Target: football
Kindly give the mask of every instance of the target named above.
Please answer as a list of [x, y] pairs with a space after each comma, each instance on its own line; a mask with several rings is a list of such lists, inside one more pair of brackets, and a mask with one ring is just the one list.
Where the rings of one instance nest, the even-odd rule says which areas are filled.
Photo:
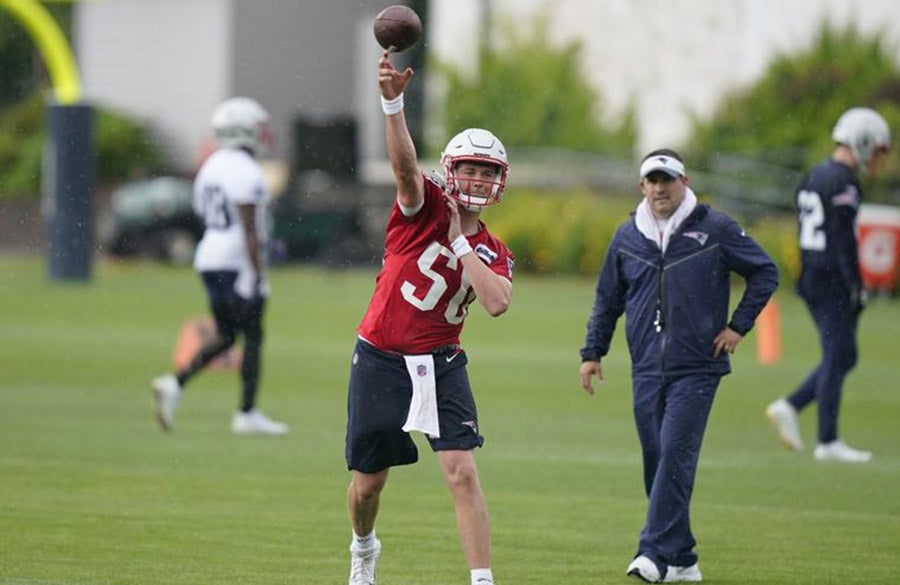
[[406, 50], [415, 45], [421, 37], [423, 30], [421, 21], [417, 13], [406, 5], [392, 5], [380, 12], [374, 20], [374, 35], [376, 40], [382, 48], [392, 52], [398, 52]]

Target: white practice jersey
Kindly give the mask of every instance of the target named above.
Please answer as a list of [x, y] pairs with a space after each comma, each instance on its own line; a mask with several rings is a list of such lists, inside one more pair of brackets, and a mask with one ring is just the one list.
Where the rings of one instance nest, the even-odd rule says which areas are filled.
[[[249, 204], [256, 205], [256, 227], [264, 262], [266, 246], [269, 238], [269, 225], [268, 212], [269, 194], [261, 167], [252, 156], [243, 150], [235, 148], [220, 148], [207, 159], [199, 170], [194, 183], [193, 206], [195, 212], [205, 224], [205, 232], [197, 248], [194, 259], [194, 267], [198, 272], [211, 271], [237, 271], [239, 275], [234, 288], [244, 297], [250, 296], [255, 278], [249, 258], [238, 206]], [[267, 283], [262, 283], [263, 295], [268, 289]]]

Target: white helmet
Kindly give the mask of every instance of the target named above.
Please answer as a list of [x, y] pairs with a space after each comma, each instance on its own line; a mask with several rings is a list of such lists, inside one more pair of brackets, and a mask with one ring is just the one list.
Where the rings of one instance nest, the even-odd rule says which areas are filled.
[[[445, 175], [447, 192], [458, 200], [463, 207], [471, 211], [478, 211], [499, 201], [505, 188], [509, 165], [505, 148], [498, 138], [486, 129], [470, 128], [459, 133], [450, 140], [441, 156], [441, 162]], [[497, 177], [489, 194], [485, 196], [466, 193], [460, 190], [455, 170], [457, 163], [464, 161], [497, 165]]]
[[250, 98], [242, 97], [236, 97], [227, 100], [218, 106], [212, 117], [212, 125], [216, 142], [221, 147], [246, 148], [257, 154], [265, 147], [271, 146], [272, 141], [272, 133], [269, 125], [270, 119], [269, 115], [263, 107], [256, 101]]
[[835, 143], [842, 144], [850, 149], [861, 172], [865, 172], [868, 165], [877, 150], [889, 148], [891, 139], [889, 127], [883, 117], [871, 108], [856, 107], [848, 110], [839, 118], [832, 132], [832, 138]]

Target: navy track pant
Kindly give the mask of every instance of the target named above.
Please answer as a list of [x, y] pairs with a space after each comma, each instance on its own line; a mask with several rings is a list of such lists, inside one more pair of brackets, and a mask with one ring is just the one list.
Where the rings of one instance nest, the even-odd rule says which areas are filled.
[[844, 291], [827, 289], [822, 294], [814, 297], [807, 295], [806, 303], [818, 329], [822, 356], [821, 361], [787, 400], [799, 411], [815, 400], [818, 404], [818, 443], [829, 443], [839, 438], [838, 419], [844, 379], [858, 361], [857, 336], [859, 314]]
[[633, 411], [643, 454], [644, 481], [649, 503], [645, 525], [641, 533], [638, 553], [648, 556], [664, 571], [665, 565], [690, 566], [697, 562], [697, 556], [693, 549], [696, 543], [691, 531], [689, 509], [702, 440], [717, 388], [721, 379], [720, 375], [696, 374], [665, 381], [659, 377], [637, 378], [633, 380]]

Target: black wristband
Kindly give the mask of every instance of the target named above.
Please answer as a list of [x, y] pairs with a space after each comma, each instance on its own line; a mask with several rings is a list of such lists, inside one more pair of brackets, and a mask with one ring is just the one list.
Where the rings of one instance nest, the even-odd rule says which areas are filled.
[[749, 332], [750, 328], [745, 329], [745, 330], [737, 326], [734, 321], [730, 321], [727, 326], [730, 330], [731, 329], [739, 334], [743, 337]]

